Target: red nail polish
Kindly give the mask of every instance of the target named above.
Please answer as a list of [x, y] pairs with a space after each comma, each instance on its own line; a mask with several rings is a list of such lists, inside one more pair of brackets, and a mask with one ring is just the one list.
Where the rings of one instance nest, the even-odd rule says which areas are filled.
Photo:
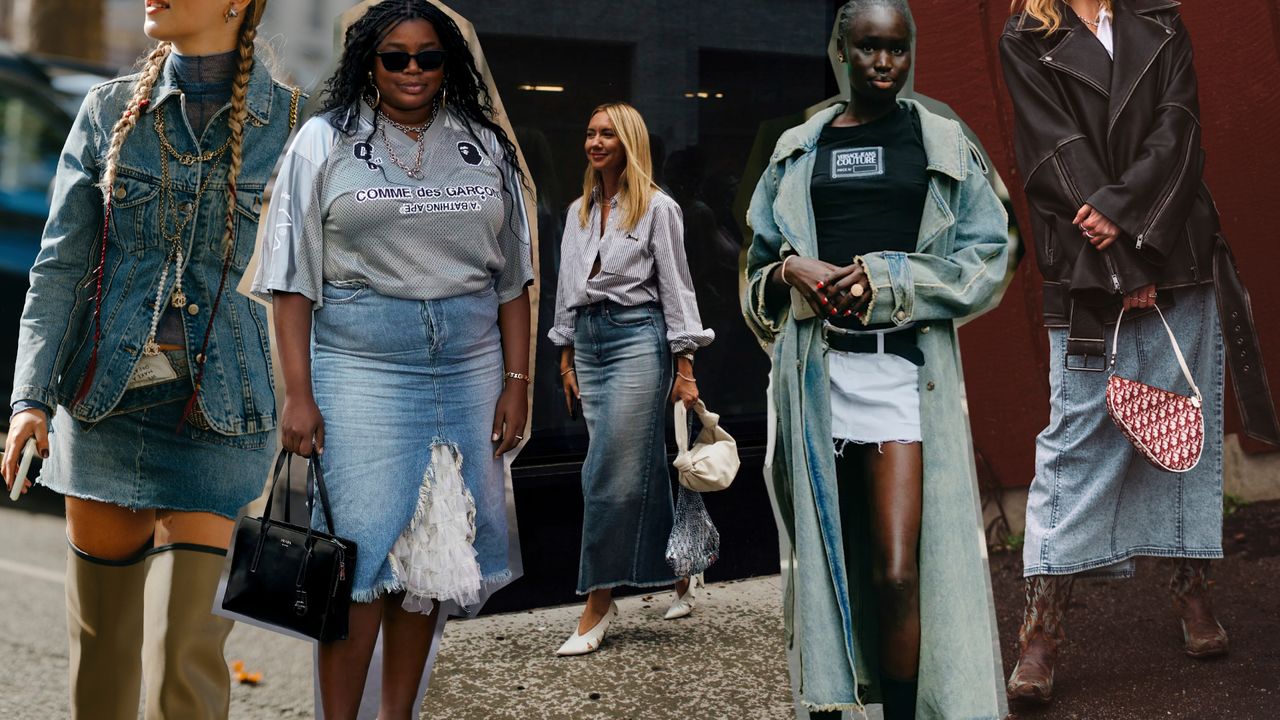
[[844, 314], [847, 317], [852, 315], [853, 314], [852, 310], [846, 310]]
[[833, 316], [837, 315], [837, 311], [835, 308], [831, 308], [830, 314]]
[[824, 288], [825, 287], [825, 283], [821, 281], [818, 281], [816, 285], [816, 289], [820, 290]]
[[821, 304], [825, 306], [826, 305], [828, 304], [828, 300], [824, 297], [820, 296], [820, 300]]

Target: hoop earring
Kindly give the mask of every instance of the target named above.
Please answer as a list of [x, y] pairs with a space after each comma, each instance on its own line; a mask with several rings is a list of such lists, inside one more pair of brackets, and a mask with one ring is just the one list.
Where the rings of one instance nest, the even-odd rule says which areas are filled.
[[439, 95], [440, 108], [446, 107], [447, 103], [447, 91], [446, 86], [442, 84]]
[[381, 98], [380, 92], [374, 80], [371, 70], [368, 74], [369, 86], [373, 91], [372, 107], [375, 111], [380, 106]]

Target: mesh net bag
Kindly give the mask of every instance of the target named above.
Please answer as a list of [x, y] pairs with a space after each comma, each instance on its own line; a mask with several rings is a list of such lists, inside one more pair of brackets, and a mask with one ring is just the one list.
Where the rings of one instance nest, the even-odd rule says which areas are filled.
[[718, 559], [720, 537], [704, 505], [700, 494], [680, 486], [675, 512], [675, 523], [666, 548], [665, 558], [677, 577], [684, 578], [702, 573]]

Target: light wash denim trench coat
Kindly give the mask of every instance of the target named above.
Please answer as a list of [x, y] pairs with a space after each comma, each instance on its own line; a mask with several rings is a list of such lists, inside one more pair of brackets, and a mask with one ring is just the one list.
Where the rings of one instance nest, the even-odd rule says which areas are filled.
[[[973, 452], [966, 410], [955, 320], [993, 308], [1012, 269], [1006, 213], [984, 175], [985, 165], [956, 122], [932, 113], [913, 100], [899, 101], [920, 114], [930, 183], [915, 253], [876, 252], [862, 257], [874, 294], [864, 322], [917, 323], [919, 343], [926, 360], [919, 373], [923, 443], [923, 518], [919, 549], [920, 607], [922, 632], [917, 719], [998, 719], [1005, 708], [995, 616], [978, 503]], [[860, 599], [851, 595], [841, 521], [831, 428], [826, 348], [819, 319], [796, 320], [789, 305], [766, 305], [765, 290], [771, 269], [789, 254], [817, 258], [817, 242], [809, 189], [818, 135], [845, 106], [836, 104], [782, 135], [757, 187], [747, 216], [754, 233], [747, 264], [748, 286], [743, 302], [747, 323], [766, 346], [772, 343], [771, 423], [774, 427], [765, 472], [793, 554], [784, 564], [786, 640], [797, 656], [795, 686], [804, 705], [813, 710], [862, 709], [862, 694], [875, 683], [864, 656], [878, 652], [857, 625]]]

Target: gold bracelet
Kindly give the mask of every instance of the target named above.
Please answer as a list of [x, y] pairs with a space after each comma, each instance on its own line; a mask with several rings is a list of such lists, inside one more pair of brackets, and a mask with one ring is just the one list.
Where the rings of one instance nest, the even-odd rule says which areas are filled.
[[686, 376], [681, 373], [677, 371], [676, 373], [675, 373], [677, 377], [686, 381], [691, 382], [696, 384], [696, 380], [692, 377]]
[[507, 371], [509, 372], [505, 372], [505, 377], [510, 379], [519, 380], [529, 383], [530, 381], [530, 377], [528, 374], [512, 372]]
[[563, 377], [571, 373], [576, 373], [575, 368], [571, 367], [560, 372], [560, 376]]

